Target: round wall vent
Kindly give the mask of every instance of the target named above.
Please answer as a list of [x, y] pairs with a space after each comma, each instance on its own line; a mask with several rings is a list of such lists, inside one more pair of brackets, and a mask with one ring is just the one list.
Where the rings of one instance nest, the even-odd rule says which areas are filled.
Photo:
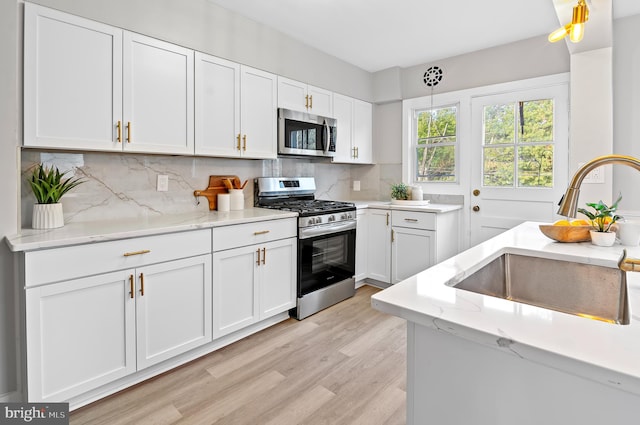
[[437, 85], [442, 80], [443, 76], [443, 72], [441, 68], [437, 66], [433, 66], [428, 68], [424, 75], [424, 82], [427, 86], [432, 87]]

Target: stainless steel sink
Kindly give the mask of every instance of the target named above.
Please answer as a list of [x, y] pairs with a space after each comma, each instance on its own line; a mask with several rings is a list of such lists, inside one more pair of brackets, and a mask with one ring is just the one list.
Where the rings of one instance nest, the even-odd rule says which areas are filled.
[[618, 269], [580, 263], [513, 254], [504, 254], [454, 286], [459, 289], [519, 302], [579, 316], [619, 324], [628, 324], [630, 315], [628, 304], [626, 273]]

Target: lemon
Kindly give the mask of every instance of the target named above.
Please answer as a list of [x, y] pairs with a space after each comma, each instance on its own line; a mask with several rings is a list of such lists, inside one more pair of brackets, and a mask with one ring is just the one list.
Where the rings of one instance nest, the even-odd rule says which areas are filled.
[[552, 224], [555, 226], [569, 226], [570, 224], [571, 223], [567, 220], [563, 219], [559, 220], [558, 220]]
[[587, 226], [590, 224], [585, 220], [581, 219], [577, 219], [570, 222], [571, 227], [572, 226]]

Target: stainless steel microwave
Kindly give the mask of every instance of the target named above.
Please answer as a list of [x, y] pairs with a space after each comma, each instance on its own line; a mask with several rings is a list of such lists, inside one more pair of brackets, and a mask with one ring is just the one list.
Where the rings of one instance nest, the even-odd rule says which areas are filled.
[[334, 157], [336, 150], [337, 128], [337, 120], [332, 118], [324, 117], [280, 108], [278, 111], [278, 154], [285, 155], [326, 157]]

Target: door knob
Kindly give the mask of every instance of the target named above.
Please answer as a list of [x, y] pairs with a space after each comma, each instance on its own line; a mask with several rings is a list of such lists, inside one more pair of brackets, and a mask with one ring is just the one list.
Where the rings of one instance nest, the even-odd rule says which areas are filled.
[[476, 189], [474, 190], [472, 191], [474, 192], [472, 192], [474, 196], [479, 196], [480, 192], [480, 190]]
[[475, 213], [476, 212], [480, 211], [480, 207], [477, 205], [476, 205], [472, 207], [472, 209]]

